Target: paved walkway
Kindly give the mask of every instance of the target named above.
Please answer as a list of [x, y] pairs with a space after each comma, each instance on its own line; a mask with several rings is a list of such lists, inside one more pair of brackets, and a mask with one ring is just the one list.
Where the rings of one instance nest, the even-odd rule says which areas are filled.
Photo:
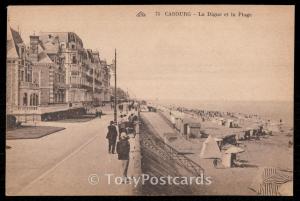
[[116, 155], [108, 154], [106, 137], [108, 123], [114, 117], [110, 114], [100, 119], [95, 119], [88, 122], [76, 123], [41, 122], [41, 125], [56, 126], [64, 126], [66, 129], [39, 139], [15, 140], [7, 140], [6, 145], [13, 147], [6, 150], [6, 194], [9, 195], [132, 195], [132, 187], [128, 184], [121, 184], [115, 183], [113, 179], [108, 185], [108, 177], [104, 174], [113, 174], [117, 176], [121, 175], [121, 165]]
[[166, 133], [175, 133], [175, 130], [168, 125], [165, 121], [158, 113], [150, 112], [144, 112], [142, 113], [141, 114], [142, 118], [146, 118], [151, 124], [157, 132], [157, 133], [161, 134]]

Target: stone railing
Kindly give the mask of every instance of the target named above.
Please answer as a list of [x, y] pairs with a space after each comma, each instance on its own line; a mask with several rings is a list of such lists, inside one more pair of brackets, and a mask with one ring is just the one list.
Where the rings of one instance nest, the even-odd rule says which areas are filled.
[[50, 105], [40, 106], [41, 113], [46, 113], [58, 111], [61, 111], [69, 109], [69, 105], [65, 103], [60, 103], [62, 104], [56, 104]]
[[[138, 121], [136, 122], [135, 123], [135, 133], [136, 133], [135, 137], [130, 139], [130, 157], [128, 171], [128, 176], [136, 178], [141, 177], [142, 173], [141, 166], [141, 157], [140, 140], [140, 136], [139, 121]], [[132, 191], [133, 195], [140, 195], [142, 191], [142, 189], [141, 191], [142, 186], [139, 181], [139, 183], [136, 187], [132, 186]]]

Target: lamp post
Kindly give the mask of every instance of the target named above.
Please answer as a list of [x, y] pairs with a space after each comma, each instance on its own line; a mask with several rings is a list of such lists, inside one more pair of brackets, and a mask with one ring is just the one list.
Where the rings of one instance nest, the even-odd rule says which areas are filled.
[[114, 121], [117, 122], [117, 74], [116, 67], [117, 63], [116, 56], [116, 48], [115, 50], [115, 55], [114, 70], [115, 85], [114, 92]]

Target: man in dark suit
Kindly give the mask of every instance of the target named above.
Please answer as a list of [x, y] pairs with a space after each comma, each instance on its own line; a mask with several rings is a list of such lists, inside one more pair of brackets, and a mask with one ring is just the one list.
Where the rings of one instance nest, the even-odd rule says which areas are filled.
[[120, 136], [120, 141], [118, 141], [117, 146], [118, 159], [122, 161], [122, 173], [125, 180], [126, 180], [127, 176], [127, 173], [129, 164], [129, 160], [130, 144], [128, 141], [128, 137], [126, 133], [124, 132], [122, 132]]
[[109, 150], [109, 154], [110, 153], [114, 154], [115, 152], [116, 141], [117, 139], [118, 134], [116, 126], [115, 126], [113, 121], [111, 121], [109, 126], [108, 127], [108, 132], [106, 138], [108, 139], [109, 147], [108, 146]]

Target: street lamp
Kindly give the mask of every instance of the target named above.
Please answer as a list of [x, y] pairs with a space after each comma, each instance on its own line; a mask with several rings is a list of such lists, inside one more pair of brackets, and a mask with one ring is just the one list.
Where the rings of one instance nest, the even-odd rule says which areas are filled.
[[115, 83], [114, 96], [114, 121], [117, 122], [117, 74], [116, 67], [117, 63], [116, 56], [116, 48], [115, 50], [115, 55], [114, 70]]

